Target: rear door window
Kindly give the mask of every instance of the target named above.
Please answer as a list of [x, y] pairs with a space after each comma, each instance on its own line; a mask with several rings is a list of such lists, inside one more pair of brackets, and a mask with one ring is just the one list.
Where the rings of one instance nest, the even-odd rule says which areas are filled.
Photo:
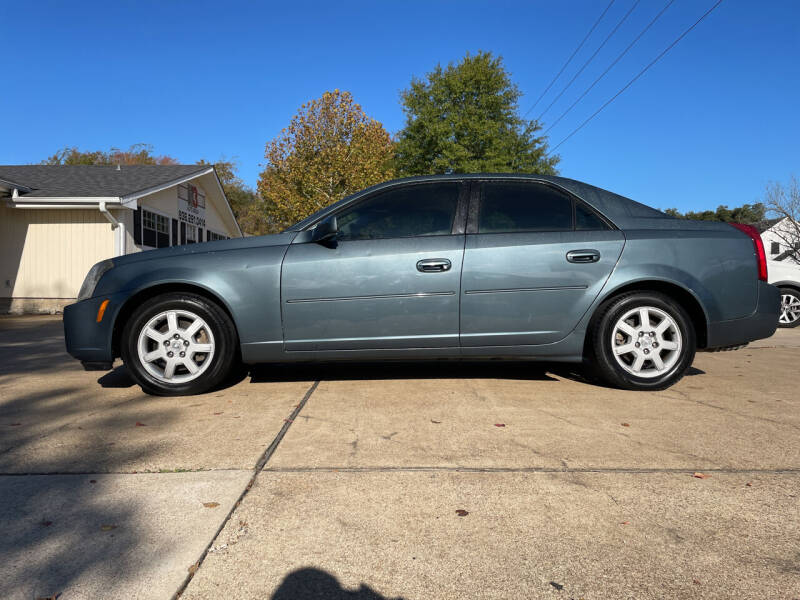
[[482, 184], [482, 196], [478, 222], [478, 233], [498, 233], [560, 231], [573, 231], [573, 199], [565, 193], [547, 185], [527, 182], [500, 182], [486, 182]]

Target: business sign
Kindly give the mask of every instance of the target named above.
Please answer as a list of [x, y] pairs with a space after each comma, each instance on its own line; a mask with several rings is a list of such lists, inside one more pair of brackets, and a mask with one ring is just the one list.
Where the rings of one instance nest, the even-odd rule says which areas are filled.
[[205, 204], [206, 200], [205, 195], [200, 189], [193, 185], [189, 184], [178, 185], [178, 215], [179, 221], [205, 229]]

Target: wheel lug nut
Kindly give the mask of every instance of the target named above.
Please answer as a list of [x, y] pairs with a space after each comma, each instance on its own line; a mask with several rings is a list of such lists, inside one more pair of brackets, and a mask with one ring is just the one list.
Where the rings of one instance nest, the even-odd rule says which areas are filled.
[[653, 343], [653, 348], [658, 348], [658, 343], [656, 342]]
[[184, 340], [183, 342], [184, 346], [188, 346], [189, 345], [189, 341], [188, 340]]
[[175, 354], [171, 351], [167, 353], [167, 356], [170, 358], [172, 358], [174, 355]]
[[177, 334], [174, 334], [173, 338], [175, 339], [179, 339], [180, 337], [180, 335], [176, 333]]
[[644, 354], [649, 354], [649, 350], [648, 349], [644, 349]]
[[181, 351], [183, 352], [180, 352], [180, 356], [181, 358], [185, 357], [185, 352]]
[[654, 337], [655, 335], [655, 333], [651, 331], [650, 334], [649, 332], [650, 337]]
[[640, 347], [640, 343], [638, 342], [636, 342], [635, 345], [636, 348], [639, 348]]
[[641, 331], [640, 330], [638, 334], [640, 338], [641, 337], [644, 335], [644, 332]]
[[164, 342], [164, 346], [168, 347], [170, 344], [171, 343], [167, 340], [165, 341]]

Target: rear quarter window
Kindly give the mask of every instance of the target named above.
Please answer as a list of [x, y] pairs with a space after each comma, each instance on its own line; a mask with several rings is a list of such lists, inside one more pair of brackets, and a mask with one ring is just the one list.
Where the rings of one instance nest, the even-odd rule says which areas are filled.
[[594, 212], [580, 202], [576, 202], [575, 211], [575, 229], [579, 231], [604, 230], [610, 229], [610, 227]]

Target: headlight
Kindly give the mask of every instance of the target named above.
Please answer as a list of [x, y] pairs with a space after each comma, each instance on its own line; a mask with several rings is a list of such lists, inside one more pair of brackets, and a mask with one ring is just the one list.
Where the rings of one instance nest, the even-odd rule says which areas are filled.
[[113, 267], [113, 262], [111, 259], [107, 259], [96, 264], [91, 268], [84, 281], [80, 289], [77, 300], [81, 301], [92, 297], [96, 286], [103, 274], [105, 273]]

